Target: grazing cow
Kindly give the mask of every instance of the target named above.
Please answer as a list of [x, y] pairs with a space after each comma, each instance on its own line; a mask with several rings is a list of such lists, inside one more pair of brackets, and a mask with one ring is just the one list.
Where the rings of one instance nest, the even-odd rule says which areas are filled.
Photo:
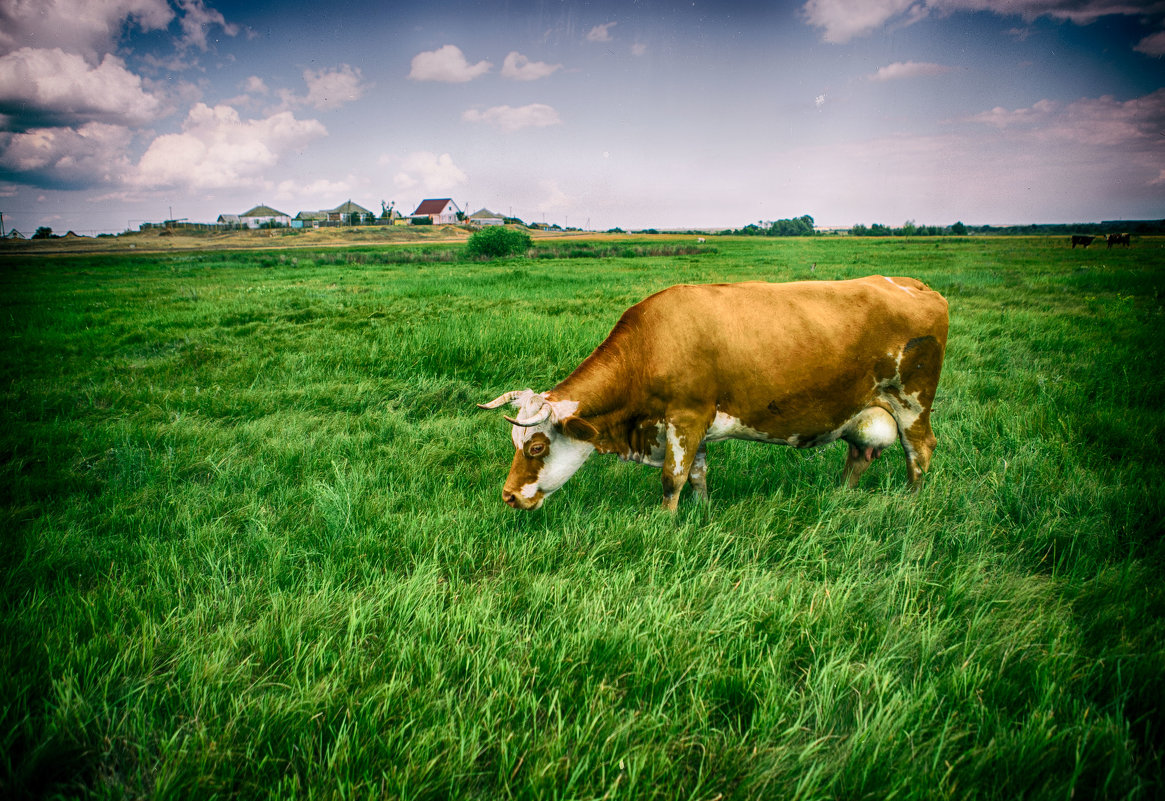
[[1092, 243], [1096, 237], [1092, 236], [1078, 235], [1072, 235], [1071, 240], [1071, 245], [1074, 250], [1078, 244], [1085, 248], [1092, 244]]
[[1107, 249], [1111, 249], [1114, 245], [1123, 245], [1126, 247], [1130, 247], [1131, 242], [1130, 233], [1119, 233], [1117, 234], [1109, 234], [1107, 237]]
[[508, 403], [518, 409], [511, 433], [516, 452], [502, 494], [505, 502], [516, 509], [535, 509], [566, 482], [594, 451], [662, 468], [663, 506], [674, 511], [685, 482], [706, 499], [706, 442], [737, 438], [809, 448], [842, 439], [849, 443], [843, 477], [852, 488], [873, 459], [897, 440], [904, 446], [908, 481], [914, 486], [928, 468], [936, 441], [929, 423], [949, 330], [947, 300], [916, 279], [873, 276], [854, 280], [673, 286], [627, 309], [606, 339], [571, 375], [548, 392], [510, 391], [478, 407], [490, 410]]
[[705, 238], [703, 237], [698, 237], [697, 240], [698, 243], [701, 244], [705, 243]]

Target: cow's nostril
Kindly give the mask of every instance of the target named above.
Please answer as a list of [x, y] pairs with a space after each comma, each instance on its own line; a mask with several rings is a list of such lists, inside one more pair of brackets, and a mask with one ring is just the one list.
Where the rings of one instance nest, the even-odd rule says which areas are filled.
[[511, 492], [503, 490], [502, 496], [505, 503], [513, 508], [518, 508], [515, 494]]

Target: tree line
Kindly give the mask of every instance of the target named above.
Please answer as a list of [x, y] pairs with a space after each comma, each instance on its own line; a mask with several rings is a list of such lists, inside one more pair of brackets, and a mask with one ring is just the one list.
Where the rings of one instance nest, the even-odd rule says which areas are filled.
[[[1087, 234], [1101, 236], [1111, 233], [1165, 234], [1165, 220], [1125, 220], [1069, 224], [1033, 224], [1004, 226], [982, 225], [967, 225], [960, 221], [948, 226], [920, 225], [911, 219], [897, 227], [876, 223], [868, 226], [860, 223], [848, 229], [849, 235], [859, 237], [886, 237], [994, 235], [1056, 235]], [[750, 224], [742, 228], [720, 232], [726, 235], [761, 236], [779, 237], [816, 235], [813, 217], [807, 214], [800, 217]]]

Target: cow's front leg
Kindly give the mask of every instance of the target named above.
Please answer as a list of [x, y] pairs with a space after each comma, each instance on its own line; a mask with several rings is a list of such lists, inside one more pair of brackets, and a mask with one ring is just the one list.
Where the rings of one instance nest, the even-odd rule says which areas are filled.
[[[678, 421], [668, 421], [665, 431], [666, 438], [664, 463], [662, 471], [663, 507], [672, 512], [676, 511], [680, 494], [692, 471], [700, 452], [704, 433], [697, 425]], [[697, 483], [693, 482], [697, 487], [704, 485], [702, 474]]]

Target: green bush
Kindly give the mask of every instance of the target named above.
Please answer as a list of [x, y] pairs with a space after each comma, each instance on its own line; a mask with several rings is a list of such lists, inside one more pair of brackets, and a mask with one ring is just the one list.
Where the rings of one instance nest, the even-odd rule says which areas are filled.
[[469, 256], [483, 258], [496, 258], [523, 253], [531, 247], [532, 241], [530, 235], [522, 231], [507, 228], [500, 226], [490, 226], [472, 234], [467, 243], [467, 252]]

